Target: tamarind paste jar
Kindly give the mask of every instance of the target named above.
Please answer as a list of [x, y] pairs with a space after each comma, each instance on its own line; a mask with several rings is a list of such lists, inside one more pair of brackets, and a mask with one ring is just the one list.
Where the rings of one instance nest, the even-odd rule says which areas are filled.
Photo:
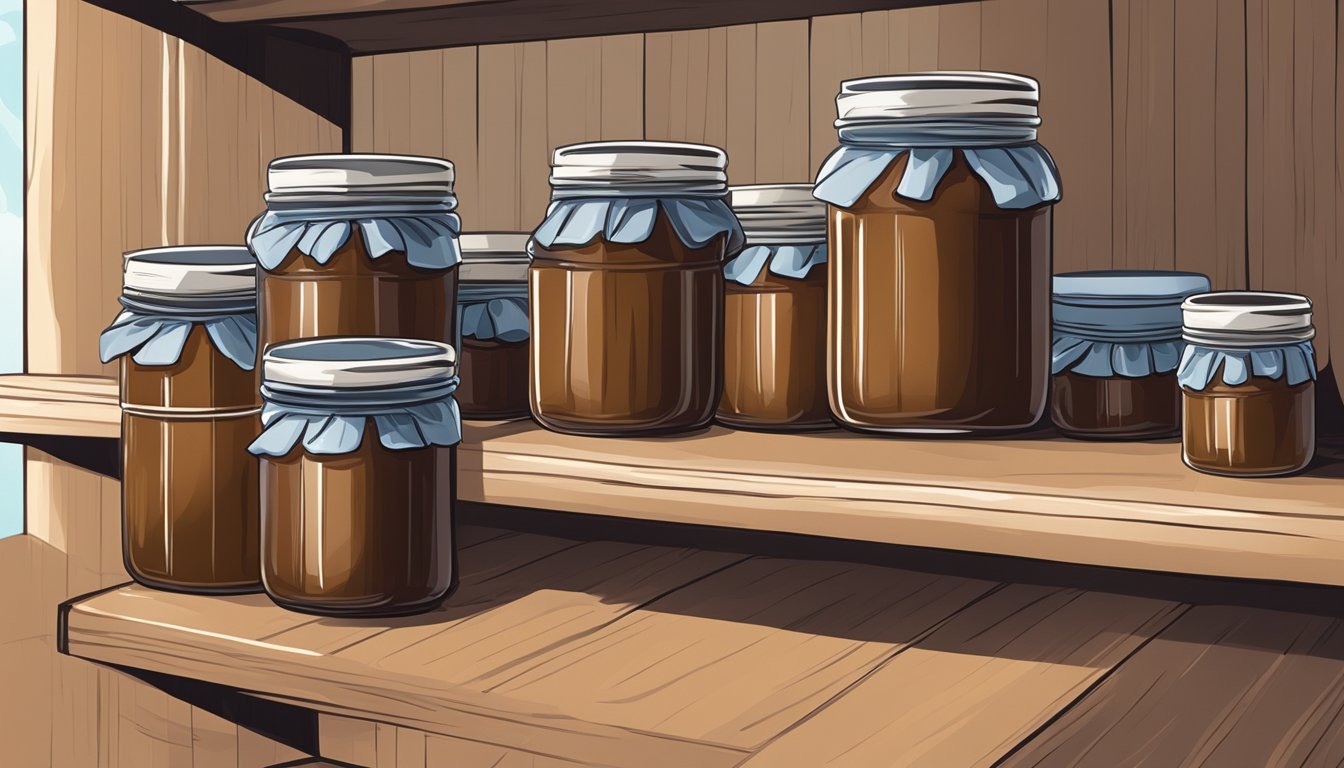
[[418, 338], [453, 344], [456, 339], [456, 267], [460, 261], [453, 164], [447, 160], [393, 155], [312, 155], [276, 159], [268, 166], [267, 210], [251, 224], [246, 238], [263, 269], [259, 294], [260, 338], [263, 350], [272, 344], [298, 339], [349, 335]]
[[1181, 304], [1187, 296], [1209, 291], [1209, 278], [1195, 273], [1152, 271], [1097, 271], [1061, 274], [1053, 277], [1053, 314], [1051, 416], [1056, 427], [1067, 436], [1096, 439], [1146, 439], [1175, 436], [1181, 429], [1181, 394], [1175, 375], [1184, 344], [1181, 338]]
[[741, 249], [744, 235], [725, 200], [727, 156], [721, 149], [703, 145], [656, 142], [607, 142], [561, 147], [555, 151], [551, 180], [553, 200], [531, 243], [533, 259], [529, 274], [531, 317], [530, 401], [534, 418], [548, 429], [575, 434], [622, 435], [680, 432], [704, 426], [713, 418], [722, 389], [723, 269], [725, 258]]
[[1177, 373], [1184, 399], [1183, 458], [1188, 467], [1212, 474], [1240, 476], [1266, 476], [1290, 474], [1306, 468], [1314, 457], [1316, 437], [1314, 388], [1317, 372], [1311, 339], [1315, 336], [1310, 299], [1302, 295], [1254, 292], [1223, 292], [1191, 296], [1183, 304], [1185, 350]]
[[931, 72], [845, 81], [837, 98], [839, 146], [820, 168], [814, 195], [829, 204], [829, 321], [828, 386], [832, 412], [840, 423], [859, 430], [914, 433], [1004, 432], [1032, 427], [1045, 411], [1049, 371], [1051, 244], [1051, 210], [1061, 193], [1054, 161], [1037, 140], [1039, 88], [1035, 80], [1015, 75], [974, 72]]
[[458, 285], [460, 380], [456, 396], [463, 417], [474, 419], [511, 419], [528, 417], [530, 413], [528, 394], [528, 288], [527, 277], [530, 258], [527, 253], [528, 233], [471, 233], [461, 235], [460, 244], [463, 258]]
[[724, 392], [717, 413], [717, 421], [734, 427], [789, 431], [833, 426], [826, 394], [826, 205], [812, 197], [811, 183], [732, 187], [729, 202], [744, 231], [746, 247], [725, 266]]
[[262, 358], [263, 432], [249, 448], [260, 460], [263, 584], [268, 595], [283, 607], [312, 613], [349, 616], [380, 616], [416, 613], [438, 607], [453, 588], [455, 578], [454, 535], [455, 447], [460, 441], [460, 418], [453, 394], [457, 384], [455, 353], [450, 345], [430, 341], [348, 337], [290, 342], [267, 349]]
[[100, 337], [100, 355], [104, 362], [119, 358], [122, 419], [123, 556], [128, 573], [139, 583], [162, 589], [204, 593], [235, 593], [259, 591], [258, 478], [256, 462], [247, 454], [247, 446], [259, 433], [260, 398], [256, 378], [256, 262], [244, 246], [161, 247], [125, 256], [121, 313]]

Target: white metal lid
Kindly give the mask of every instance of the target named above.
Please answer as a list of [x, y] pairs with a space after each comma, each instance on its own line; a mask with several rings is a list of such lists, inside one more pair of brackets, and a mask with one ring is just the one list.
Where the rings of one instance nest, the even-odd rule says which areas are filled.
[[455, 172], [452, 161], [437, 158], [383, 154], [317, 154], [277, 158], [268, 167], [268, 201], [275, 199], [324, 200], [342, 196], [419, 199], [452, 198], [454, 191]]
[[256, 293], [257, 263], [247, 246], [213, 245], [209, 246], [169, 246], [125, 253], [123, 265], [123, 288], [128, 295], [175, 297], [234, 297]]
[[451, 345], [433, 341], [369, 337], [340, 337], [294, 341], [271, 346], [263, 353], [262, 378], [265, 384], [275, 383], [305, 388], [350, 389], [425, 387], [449, 383], [456, 374], [456, 353]]
[[1312, 324], [1312, 303], [1308, 297], [1296, 294], [1242, 291], [1198, 294], [1187, 298], [1182, 305], [1184, 338], [1194, 343], [1221, 346], [1258, 346], [1305, 341], [1314, 337], [1315, 330]]
[[612, 190], [639, 189], [646, 193], [661, 193], [672, 195], [721, 196], [727, 189], [727, 153], [720, 148], [700, 144], [645, 141], [585, 143], [559, 147], [555, 150], [550, 181], [557, 193], [572, 189]]
[[738, 186], [730, 188], [729, 202], [744, 231], [748, 244], [791, 244], [825, 242], [826, 236], [827, 204], [813, 197], [813, 185], [808, 183]]
[[836, 101], [839, 121], [910, 119], [930, 119], [950, 117], [1009, 117], [1038, 119], [1039, 83], [1031, 78], [1014, 74], [990, 72], [942, 71], [871, 77], [844, 81]]
[[1199, 273], [1167, 271], [1115, 270], [1064, 273], [1053, 276], [1052, 293], [1055, 302], [1083, 306], [1111, 306], [1141, 304], [1146, 306], [1171, 305], [1178, 307], [1190, 295], [1208, 292], [1211, 288], [1209, 278]]
[[465, 233], [459, 236], [459, 244], [463, 258], [458, 274], [460, 281], [466, 283], [526, 282], [530, 260], [526, 247], [532, 235], [528, 233], [496, 232], [492, 233]]

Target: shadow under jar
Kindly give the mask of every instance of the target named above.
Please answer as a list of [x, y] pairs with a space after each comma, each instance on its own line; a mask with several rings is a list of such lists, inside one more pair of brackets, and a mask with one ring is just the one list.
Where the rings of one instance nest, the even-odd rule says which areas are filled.
[[354, 335], [414, 338], [455, 343], [459, 218], [455, 212], [454, 167], [448, 160], [390, 155], [310, 155], [275, 159], [268, 168], [267, 210], [251, 224], [246, 239], [262, 267], [259, 295], [260, 339], [263, 350], [273, 344], [299, 339]]
[[1183, 459], [1190, 468], [1212, 474], [1249, 477], [1284, 475], [1304, 470], [1312, 461], [1315, 450], [1315, 381], [1317, 373], [1311, 339], [1315, 336], [1310, 299], [1300, 295], [1251, 292], [1224, 292], [1192, 296], [1183, 303], [1185, 350], [1177, 373], [1184, 400]]
[[246, 450], [259, 431], [260, 398], [256, 377], [255, 261], [244, 246], [166, 247], [126, 255], [121, 312], [99, 341], [104, 363], [120, 357], [122, 437], [123, 552], [126, 569], [137, 582], [156, 588], [196, 593], [246, 593], [260, 590], [258, 487], [257, 465]]
[[741, 428], [786, 431], [826, 428], [833, 425], [826, 393], [826, 206], [812, 197], [811, 183], [733, 187], [730, 191], [731, 206], [746, 236], [746, 247], [725, 266], [724, 388], [716, 418], [720, 423]]
[[1049, 369], [1049, 305], [1051, 262], [1051, 207], [1061, 196], [1056, 168], [1048, 153], [1036, 142], [1038, 85], [1028, 78], [1007, 74], [934, 72], [846, 81], [837, 99], [839, 145], [818, 174], [815, 196], [829, 203], [830, 276], [828, 382], [831, 410], [842, 425], [865, 431], [927, 433], [1005, 432], [1033, 427], [1045, 410]]
[[1192, 273], [1153, 271], [1095, 271], [1057, 275], [1053, 282], [1053, 320], [1051, 413], [1054, 424], [1064, 435], [1087, 439], [1148, 439], [1175, 436], [1181, 429], [1181, 394], [1175, 376], [1183, 347], [1181, 339], [1181, 305], [1185, 297], [1210, 290], [1208, 277]]
[[529, 273], [531, 324], [530, 402], [534, 418], [548, 429], [564, 433], [615, 436], [682, 432], [705, 426], [713, 417], [722, 389], [723, 259], [742, 247], [742, 232], [726, 202], [726, 155], [721, 149], [700, 145], [651, 142], [577, 144], [556, 150], [552, 172], [553, 201], [533, 240], [533, 261]]
[[523, 233], [469, 233], [460, 237], [463, 260], [458, 291], [460, 370], [460, 382], [456, 395], [463, 417], [471, 419], [514, 419], [529, 417], [528, 382], [529, 331], [527, 277], [529, 261], [526, 248], [530, 235]]
[[435, 342], [373, 338], [336, 338], [279, 344], [267, 350], [263, 358], [264, 432], [249, 448], [260, 460], [262, 543], [261, 574], [267, 594], [282, 607], [315, 614], [368, 617], [413, 614], [438, 607], [455, 586], [454, 535], [455, 447], [460, 440], [460, 423], [453, 392], [457, 384], [455, 356], [451, 346]]

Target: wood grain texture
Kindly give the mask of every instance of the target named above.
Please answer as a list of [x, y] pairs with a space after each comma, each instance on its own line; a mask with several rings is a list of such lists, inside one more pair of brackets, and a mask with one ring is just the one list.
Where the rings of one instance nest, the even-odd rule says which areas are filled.
[[1196, 607], [1180, 618], [1072, 709], [1006, 760], [1004, 766], [1229, 765], [1338, 765], [1344, 758], [1341, 718], [1344, 713], [1344, 636], [1338, 619], [1228, 607]]
[[120, 412], [116, 380], [108, 377], [78, 376], [48, 376], [17, 374], [0, 376], [0, 432], [19, 434], [116, 438], [120, 436]]
[[774, 742], [746, 764], [749, 768], [871, 766], [989, 766], [1060, 712], [1180, 614], [1184, 607], [1169, 602], [1054, 588], [1011, 585], [967, 607], [938, 628], [900, 652], [820, 712]]

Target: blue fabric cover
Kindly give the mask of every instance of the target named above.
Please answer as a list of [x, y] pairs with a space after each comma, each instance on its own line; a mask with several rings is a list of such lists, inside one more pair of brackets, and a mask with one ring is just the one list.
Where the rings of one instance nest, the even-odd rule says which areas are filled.
[[312, 455], [343, 455], [357, 450], [362, 443], [368, 419], [372, 419], [381, 445], [390, 450], [408, 450], [436, 446], [455, 446], [461, 439], [460, 413], [452, 392], [456, 389], [457, 379], [453, 378], [450, 384], [417, 394], [406, 402], [397, 402], [382, 391], [322, 391], [306, 389], [301, 393], [290, 391], [281, 392], [263, 385], [262, 434], [247, 448], [252, 455], [285, 456], [299, 443]]
[[806, 276], [814, 266], [827, 262], [827, 248], [825, 242], [807, 245], [749, 245], [724, 266], [725, 279], [744, 285], [752, 285], [767, 266], [771, 274], [787, 278], [800, 279]]
[[533, 235], [535, 241], [547, 250], [560, 246], [582, 246], [590, 244], [600, 235], [606, 242], [622, 244], [638, 244], [648, 239], [654, 228], [659, 208], [663, 211], [683, 245], [691, 249], [702, 248], [720, 235], [727, 235], [727, 253], [734, 254], [742, 248], [745, 238], [739, 223], [726, 202], [719, 197], [701, 198], [618, 197], [613, 196], [553, 200], [543, 221]]
[[377, 259], [390, 252], [404, 252], [410, 265], [421, 269], [444, 270], [459, 264], [461, 260], [457, 239], [461, 229], [460, 217], [454, 212], [455, 202], [429, 205], [419, 203], [405, 206], [335, 205], [324, 207], [275, 205], [251, 223], [247, 235], [247, 243], [263, 267], [268, 270], [276, 269], [294, 247], [324, 265], [338, 249], [344, 246], [357, 227], [371, 258]]
[[961, 152], [969, 166], [988, 186], [997, 205], [1003, 209], [1024, 209], [1060, 199], [1061, 191], [1057, 169], [1051, 156], [1040, 144], [1032, 142], [1018, 146], [978, 148], [910, 148], [873, 145], [855, 146], [844, 143], [829, 156], [818, 173], [814, 197], [843, 208], [852, 207], [900, 155], [908, 153], [909, 159], [896, 193], [911, 200], [929, 201], [952, 163], [956, 152]]
[[111, 325], [99, 336], [100, 359], [105, 363], [127, 353], [134, 352], [132, 358], [137, 364], [149, 366], [169, 366], [177, 363], [193, 325], [203, 325], [209, 337], [220, 352], [244, 370], [253, 370], [257, 351], [257, 321], [255, 313], [238, 313], [192, 317], [164, 314], [151, 314], [127, 308], [120, 313]]
[[526, 283], [463, 283], [459, 285], [458, 296], [459, 326], [461, 336], [485, 341], [495, 339], [509, 343], [523, 341], [529, 337], [528, 296], [528, 287]]
[[1288, 385], [1294, 386], [1316, 378], [1317, 374], [1312, 342], [1306, 341], [1281, 346], [1246, 348], [1208, 347], [1191, 343], [1186, 347], [1179, 366], [1178, 379], [1182, 386], [1200, 392], [1212, 383], [1221, 369], [1221, 379], [1226, 385], [1235, 386], [1243, 384], [1252, 376], [1277, 380], [1286, 375]]
[[1184, 343], [1179, 338], [1155, 342], [1141, 341], [1120, 342], [1081, 338], [1055, 332], [1052, 339], [1052, 375], [1068, 371], [1092, 377], [1140, 377], [1173, 371], [1179, 364]]

